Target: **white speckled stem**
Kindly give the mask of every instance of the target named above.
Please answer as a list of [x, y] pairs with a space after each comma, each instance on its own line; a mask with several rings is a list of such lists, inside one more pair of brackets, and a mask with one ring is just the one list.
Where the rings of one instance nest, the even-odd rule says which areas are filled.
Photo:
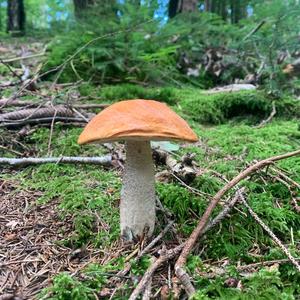
[[121, 235], [125, 240], [130, 241], [139, 237], [142, 237], [145, 232], [147, 236], [151, 236], [153, 232], [155, 223], [155, 189], [154, 168], [151, 149], [149, 141], [128, 141], [126, 144], [126, 159], [121, 196], [120, 211]]

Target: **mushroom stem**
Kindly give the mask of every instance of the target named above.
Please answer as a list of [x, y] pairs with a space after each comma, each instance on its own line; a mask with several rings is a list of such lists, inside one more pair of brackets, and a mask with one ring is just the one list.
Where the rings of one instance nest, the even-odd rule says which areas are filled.
[[124, 239], [128, 241], [131, 241], [146, 234], [147, 236], [151, 236], [153, 232], [155, 223], [155, 190], [154, 167], [152, 159], [152, 154], [150, 145], [150, 141], [126, 141], [126, 160], [121, 195], [120, 212], [121, 234]]

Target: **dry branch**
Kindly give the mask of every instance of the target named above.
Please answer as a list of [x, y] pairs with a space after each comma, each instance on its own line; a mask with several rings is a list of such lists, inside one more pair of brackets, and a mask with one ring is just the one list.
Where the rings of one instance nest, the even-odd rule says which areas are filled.
[[49, 163], [53, 163], [58, 164], [58, 163], [81, 164], [91, 164], [107, 166], [111, 166], [112, 162], [112, 156], [110, 155], [105, 155], [107, 156], [97, 157], [69, 157], [65, 156], [59, 157], [34, 158], [0, 158], [0, 165], [8, 165], [16, 167], [24, 167], [30, 165], [36, 165]]
[[40, 105], [36, 102], [28, 101], [17, 100], [11, 99], [1, 99], [0, 102], [0, 108], [11, 106], [16, 107], [31, 106], [36, 105]]
[[[296, 150], [298, 151], [291, 152], [281, 155], [265, 159], [261, 161], [257, 162], [250, 166], [240, 173], [230, 181], [214, 196], [211, 202], [204, 213], [197, 226], [192, 233], [189, 238], [185, 243], [185, 245], [175, 265], [175, 273], [178, 278], [182, 283], [189, 281], [189, 277], [183, 268], [186, 262], [188, 256], [192, 250], [195, 244], [198, 239], [203, 233], [206, 225], [214, 209], [220, 200], [228, 191], [239, 183], [239, 182], [258, 170], [262, 169], [266, 166], [270, 165], [277, 161], [288, 158], [294, 156], [300, 155], [300, 150]], [[187, 290], [188, 295], [191, 295], [195, 292], [192, 290]]]
[[164, 236], [170, 229], [173, 226], [174, 222], [175, 221], [171, 221], [158, 236], [151, 241], [138, 255], [137, 258], [138, 259], [140, 258], [151, 250], [155, 244], [157, 244], [159, 240], [161, 240]]
[[183, 244], [180, 245], [172, 249], [165, 251], [163, 251], [158, 259], [156, 259], [154, 263], [150, 266], [137, 286], [131, 295], [129, 299], [130, 300], [136, 300], [139, 295], [143, 292], [148, 284], [154, 273], [163, 263], [173, 258], [179, 254], [183, 247]]
[[61, 117], [56, 116], [56, 117], [41, 118], [31, 119], [27, 119], [22, 121], [6, 122], [0, 123], [0, 128], [2, 127], [11, 128], [20, 127], [25, 125], [40, 124], [50, 124], [54, 121], [57, 122], [72, 123], [73, 125], [77, 125], [81, 123], [86, 124], [86, 122], [85, 120], [81, 118], [71, 117]]
[[300, 271], [300, 265], [290, 252], [284, 245], [275, 235], [272, 231], [258, 216], [252, 209], [248, 204], [243, 195], [240, 195], [240, 198], [242, 202], [245, 206], [249, 212], [250, 214], [255, 220], [268, 234], [271, 238], [279, 247], [288, 258], [298, 271], [299, 273]]
[[[143, 291], [146, 287], [148, 283], [148, 279], [149, 281], [157, 268], [158, 269], [164, 262], [173, 258], [179, 254], [180, 250], [184, 248], [184, 243], [180, 244], [180, 245], [173, 249], [176, 253], [177, 254], [173, 253], [175, 255], [168, 255], [168, 254], [172, 249], [167, 251], [167, 255], [163, 254], [160, 256], [164, 255], [165, 256], [161, 259], [157, 259], [154, 264], [151, 265], [146, 272], [143, 277], [139, 284], [134, 291], [131, 296], [134, 295], [134, 297], [129, 299], [136, 299]], [[228, 202], [220, 213], [206, 226], [203, 233], [207, 232], [209, 230], [218, 224], [227, 216], [230, 211], [234, 206], [238, 200], [239, 198], [238, 191], [243, 191], [242, 189], [237, 191], [234, 197]], [[187, 286], [190, 282], [186, 282]]]
[[272, 110], [270, 114], [266, 119], [261, 121], [259, 125], [255, 126], [255, 128], [261, 128], [263, 127], [272, 120], [276, 113], [276, 108], [274, 100], [272, 103]]
[[45, 56], [45, 52], [41, 52], [43, 53], [32, 54], [32, 55], [18, 57], [10, 58], [4, 59], [6, 58], [0, 59], [5, 63], [9, 63], [22, 60], [25, 60], [38, 57]]
[[[7, 107], [23, 107], [27, 106], [36, 107], [40, 106], [40, 103], [38, 102], [29, 101], [12, 99], [8, 99], [4, 98], [5, 99], [0, 99], [0, 108]], [[84, 104], [77, 104], [65, 106], [68, 107], [80, 109], [103, 109], [109, 106], [111, 104], [103, 103], [88, 103]]]
[[75, 115], [73, 111], [71, 109], [61, 105], [58, 105], [60, 106], [41, 108], [37, 108], [27, 109], [11, 112], [10, 112], [0, 115], [0, 122], [19, 121], [21, 121], [29, 119], [33, 119], [51, 117], [57, 116], [60, 117], [74, 117]]

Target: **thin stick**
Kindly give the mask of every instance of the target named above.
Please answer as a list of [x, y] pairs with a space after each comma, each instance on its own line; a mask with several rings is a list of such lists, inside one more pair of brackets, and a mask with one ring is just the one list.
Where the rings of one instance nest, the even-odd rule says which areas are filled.
[[182, 244], [172, 249], [166, 251], [161, 254], [159, 258], [155, 260], [153, 264], [150, 266], [137, 286], [132, 293], [129, 299], [130, 300], [136, 300], [139, 295], [144, 291], [149, 281], [152, 277], [155, 271], [165, 262], [173, 258], [179, 254], [182, 249], [184, 245], [185, 244]]
[[[257, 267], [271, 265], [278, 264], [282, 264], [290, 262], [290, 259], [277, 259], [279, 260], [275, 260], [265, 261], [259, 262], [246, 265], [238, 266], [237, 269], [238, 271], [242, 271]], [[300, 258], [295, 258], [295, 260], [300, 262]]]
[[266, 22], [265, 20], [262, 20], [257, 26], [246, 35], [243, 39], [243, 41], [247, 40], [247, 39], [258, 31]]
[[149, 281], [146, 286], [145, 289], [142, 299], [143, 300], [150, 300], [151, 298], [152, 281], [152, 278], [150, 278]]
[[299, 273], [300, 271], [300, 265], [290, 252], [284, 245], [275, 235], [272, 231], [258, 216], [252, 209], [248, 204], [243, 195], [240, 195], [240, 198], [242, 202], [248, 210], [250, 214], [263, 229], [268, 233], [271, 238], [279, 247], [288, 258], [298, 271]]
[[7, 67], [12, 74], [18, 78], [21, 83], [22, 81], [22, 80], [21, 76], [16, 73], [6, 61], [0, 58], [0, 63], [1, 63]]
[[51, 151], [51, 147], [53, 132], [55, 120], [55, 118], [57, 114], [57, 110], [55, 108], [54, 106], [54, 108], [55, 110], [53, 118], [51, 124], [50, 129], [50, 133], [48, 142], [48, 146], [47, 150], [48, 148], [47, 155], [49, 156]]
[[18, 57], [5, 59], [1, 59], [3, 63], [7, 63], [14, 62], [16, 61], [29, 59], [37, 57], [45, 56], [45, 52], [41, 52], [43, 53], [39, 53], [35, 54], [22, 57]]
[[175, 271], [176, 275], [181, 282], [185, 281], [184, 276], [188, 277], [187, 273], [182, 269], [185, 264], [188, 256], [192, 250], [198, 238], [203, 235], [203, 231], [214, 209], [223, 196], [232, 188], [238, 184], [239, 182], [258, 170], [263, 168], [277, 161], [291, 157], [295, 156], [300, 155], [300, 150], [296, 150], [298, 151], [291, 152], [281, 155], [265, 159], [261, 161], [257, 162], [250, 166], [240, 173], [225, 185], [213, 198], [211, 202], [204, 213], [197, 226], [192, 233], [189, 238], [186, 242], [184, 248], [181, 253], [175, 265]]
[[110, 154], [105, 156], [99, 157], [69, 157], [65, 156], [59, 157], [55, 157], [33, 158], [0, 158], [0, 165], [7, 165], [20, 167], [24, 167], [30, 165], [36, 165], [49, 163], [53, 163], [58, 164], [56, 163], [83, 164], [91, 164], [107, 166], [111, 166], [112, 162], [112, 158]]
[[[158, 258], [155, 262], [155, 266], [151, 265], [144, 275], [138, 286], [136, 288], [132, 294], [132, 296], [134, 292], [134, 298], [131, 299], [136, 299], [141, 292], [146, 288], [149, 278], [151, 278], [155, 271], [161, 265], [166, 261], [171, 259], [178, 255], [180, 251], [184, 247], [184, 243], [180, 244], [180, 245], [173, 249], [177, 254], [172, 255], [165, 259], [158, 261], [159, 260]], [[225, 218], [236, 203], [239, 199], [239, 195], [236, 193], [233, 199], [229, 202], [227, 204], [221, 212], [205, 227], [204, 232], [204, 233], [214, 227], [218, 224]]]
[[[17, 121], [4, 122], [0, 122], [0, 128], [3, 127], [17, 127], [29, 124], [36, 124], [47, 123], [51, 124], [52, 120], [53, 122], [53, 117], [45, 117], [43, 118], [37, 118], [29, 119], [22, 121]], [[55, 122], [64, 122], [68, 123], [72, 122], [77, 123], [82, 123], [86, 124], [86, 121], [81, 118], [72, 117], [68, 117], [56, 116], [55, 118]]]
[[138, 259], [150, 251], [157, 242], [166, 234], [173, 225], [174, 223], [174, 221], [171, 221], [158, 236], [151, 241], [137, 256], [137, 260]]
[[272, 120], [276, 113], [276, 108], [274, 100], [272, 103], [272, 110], [270, 114], [267, 119], [261, 121], [259, 125], [255, 126], [254, 127], [254, 128], [258, 128], [258, 129], [263, 127]]
[[[40, 105], [40, 103], [38, 102], [29, 101], [4, 99], [0, 99], [0, 106], [1, 108], [6, 107], [11, 107], [9, 106], [18, 107], [29, 106], [36, 107]], [[71, 108], [82, 109], [98, 109], [96, 108], [102, 109], [107, 107], [111, 104], [105, 103], [99, 103], [101, 104], [95, 103], [89, 103], [85, 104], [81, 104], [67, 105]]]

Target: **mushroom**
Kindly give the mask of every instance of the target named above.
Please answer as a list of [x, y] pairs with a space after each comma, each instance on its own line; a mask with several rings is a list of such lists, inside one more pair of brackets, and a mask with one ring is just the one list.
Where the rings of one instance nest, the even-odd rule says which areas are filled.
[[130, 241], [137, 239], [145, 235], [149, 237], [152, 235], [155, 223], [155, 185], [154, 168], [150, 143], [151, 140], [160, 141], [169, 140], [195, 142], [199, 139], [186, 122], [166, 105], [157, 101], [137, 99], [138, 100], [128, 100], [115, 103], [103, 110], [88, 123], [79, 137], [78, 143], [83, 144], [95, 142], [102, 142], [125, 141], [126, 157], [125, 168], [123, 178], [123, 184], [121, 192], [120, 213], [120, 217], [121, 235], [125, 240]]

